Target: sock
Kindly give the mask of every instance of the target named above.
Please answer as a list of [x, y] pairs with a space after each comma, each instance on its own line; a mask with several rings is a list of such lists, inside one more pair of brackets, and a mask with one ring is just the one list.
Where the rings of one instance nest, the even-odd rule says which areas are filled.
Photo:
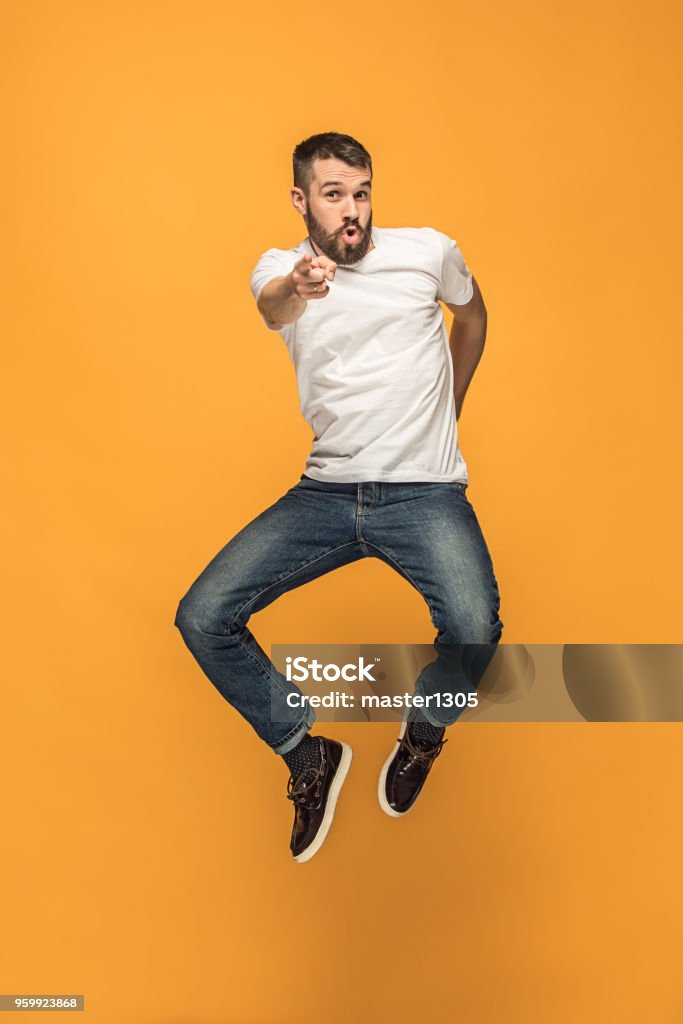
[[281, 756], [287, 765], [295, 781], [308, 769], [319, 767], [321, 761], [320, 746], [318, 738], [306, 733], [296, 747]]
[[409, 716], [408, 725], [411, 740], [418, 749], [425, 750], [431, 750], [437, 745], [443, 736], [445, 731], [445, 727], [435, 727], [425, 719], [421, 712], [421, 708], [413, 708]]

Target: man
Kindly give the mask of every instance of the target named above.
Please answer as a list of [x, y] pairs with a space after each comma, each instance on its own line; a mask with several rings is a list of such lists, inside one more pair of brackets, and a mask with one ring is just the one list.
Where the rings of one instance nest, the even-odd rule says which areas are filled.
[[[384, 560], [424, 596], [436, 629], [436, 660], [421, 671], [414, 691], [425, 701], [405, 715], [398, 739], [379, 774], [379, 804], [389, 816], [402, 816], [411, 809], [445, 740], [444, 731], [463, 710], [438, 703], [436, 694], [474, 691], [500, 640], [499, 594], [490, 556], [467, 494], [468, 470], [457, 445], [457, 417], [485, 344], [486, 313], [481, 293], [454, 240], [432, 228], [378, 229], [371, 225], [372, 160], [366, 149], [350, 136], [331, 132], [312, 136], [295, 147], [292, 203], [307, 225], [308, 237], [290, 250], [271, 249], [262, 255], [252, 273], [251, 289], [267, 328], [281, 333], [295, 366], [302, 411], [315, 436], [302, 479], [232, 539], [207, 566], [180, 602], [175, 623], [205, 674], [289, 768], [288, 794], [295, 811], [290, 848], [297, 863], [311, 859], [327, 835], [352, 756], [349, 745], [309, 733], [315, 717], [308, 703], [293, 710], [286, 698], [301, 691], [276, 670], [246, 626], [250, 616], [287, 591], [367, 555]], [[455, 313], [449, 342], [439, 300]]]

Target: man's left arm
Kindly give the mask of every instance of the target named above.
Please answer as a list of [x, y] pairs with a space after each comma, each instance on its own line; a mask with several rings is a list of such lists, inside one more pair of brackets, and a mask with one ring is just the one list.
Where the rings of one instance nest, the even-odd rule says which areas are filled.
[[473, 295], [467, 303], [461, 305], [444, 303], [454, 315], [449, 341], [453, 365], [456, 419], [459, 419], [464, 398], [484, 349], [487, 326], [487, 311], [477, 282], [472, 275]]

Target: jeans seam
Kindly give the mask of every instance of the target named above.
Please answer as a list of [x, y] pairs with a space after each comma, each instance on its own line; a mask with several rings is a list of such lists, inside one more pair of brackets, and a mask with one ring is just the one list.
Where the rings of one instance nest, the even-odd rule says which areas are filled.
[[245, 642], [244, 642], [238, 634], [236, 637], [237, 642], [243, 650], [247, 657], [254, 661], [260, 670], [264, 675], [270, 687], [276, 687], [280, 695], [286, 699], [289, 693], [277, 677], [273, 677], [270, 672], [257, 656], [252, 653]]
[[361, 549], [366, 556], [369, 555], [368, 547], [362, 535], [362, 521], [365, 514], [362, 503], [363, 499], [363, 483], [358, 483], [358, 490], [356, 507], [355, 530], [356, 537]]
[[348, 546], [354, 546], [358, 541], [350, 541], [329, 550], [314, 558], [274, 581], [262, 590], [251, 596], [237, 611], [228, 626], [228, 629], [235, 624], [245, 609], [263, 595], [283, 582], [290, 579], [299, 573], [325, 558], [329, 555], [337, 552]]
[[393, 556], [369, 540], [367, 544], [374, 548], [390, 560], [397, 568], [400, 573], [406, 578], [422, 597], [429, 609], [433, 624], [438, 631], [439, 627], [434, 620], [435, 612], [429, 599], [422, 589], [407, 571], [400, 564]]

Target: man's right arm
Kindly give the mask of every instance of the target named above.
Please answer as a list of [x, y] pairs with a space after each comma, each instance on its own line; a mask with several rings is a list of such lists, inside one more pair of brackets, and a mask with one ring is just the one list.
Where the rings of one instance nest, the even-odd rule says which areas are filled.
[[306, 308], [308, 302], [298, 296], [294, 290], [292, 274], [273, 279], [264, 286], [260, 294], [257, 307], [272, 329], [278, 329], [287, 324], [298, 320]]
[[290, 274], [272, 279], [262, 289], [258, 297], [257, 307], [272, 329], [276, 330], [299, 319], [307, 307], [308, 301], [325, 298], [329, 292], [328, 280], [333, 280], [336, 269], [336, 264], [324, 256], [313, 257], [307, 253], [295, 265]]

